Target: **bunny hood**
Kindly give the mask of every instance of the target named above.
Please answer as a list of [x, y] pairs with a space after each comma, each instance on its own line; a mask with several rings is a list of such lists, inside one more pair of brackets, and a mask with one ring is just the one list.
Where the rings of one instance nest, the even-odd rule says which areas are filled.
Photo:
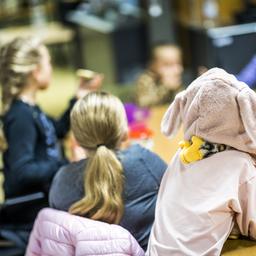
[[224, 144], [245, 152], [256, 155], [256, 93], [248, 87], [245, 83], [239, 81], [232, 75], [219, 68], [213, 68], [208, 71], [199, 77], [190, 84], [187, 89], [177, 94], [173, 102], [169, 107], [162, 120], [161, 127], [162, 132], [167, 136], [174, 136], [182, 124], [184, 131], [184, 139], [189, 140], [194, 135], [210, 142]]

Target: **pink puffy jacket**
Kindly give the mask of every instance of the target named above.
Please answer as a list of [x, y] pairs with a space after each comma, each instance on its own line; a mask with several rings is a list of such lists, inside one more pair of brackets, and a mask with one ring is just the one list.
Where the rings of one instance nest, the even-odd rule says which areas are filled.
[[39, 212], [32, 231], [25, 256], [59, 256], [57, 255], [66, 256], [89, 256], [111, 255], [122, 256], [132, 255], [137, 256], [144, 256], [144, 252], [135, 239], [129, 232], [120, 226], [116, 225], [112, 225], [105, 223], [77, 216], [72, 215], [68, 213], [48, 208], [45, 208]]

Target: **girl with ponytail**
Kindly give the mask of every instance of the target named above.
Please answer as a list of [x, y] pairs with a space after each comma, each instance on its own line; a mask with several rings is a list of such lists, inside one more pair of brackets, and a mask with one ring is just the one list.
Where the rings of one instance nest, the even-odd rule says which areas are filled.
[[74, 135], [79, 144], [86, 151], [87, 158], [64, 167], [58, 172], [53, 181], [50, 191], [49, 201], [51, 207], [61, 210], [69, 211], [70, 213], [105, 222], [112, 224], [119, 224], [130, 231], [135, 237], [143, 248], [146, 249], [150, 231], [154, 218], [154, 212], [156, 199], [161, 179], [166, 167], [166, 163], [155, 154], [138, 145], [133, 145], [125, 149], [121, 150], [121, 144], [127, 137], [128, 128], [125, 111], [122, 103], [118, 98], [110, 94], [103, 92], [91, 92], [76, 103], [71, 113], [71, 127]]

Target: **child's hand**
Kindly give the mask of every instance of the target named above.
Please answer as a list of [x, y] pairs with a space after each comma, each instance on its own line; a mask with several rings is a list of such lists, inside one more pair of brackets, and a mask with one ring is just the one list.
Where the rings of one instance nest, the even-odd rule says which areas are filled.
[[87, 89], [91, 91], [94, 91], [99, 90], [102, 84], [104, 77], [104, 75], [100, 74], [98, 74], [94, 76], [91, 80], [87, 81], [83, 78], [81, 76], [80, 80], [81, 78], [80, 82], [80, 86]]
[[102, 84], [104, 77], [102, 74], [97, 74], [91, 79], [89, 81], [82, 77], [80, 77], [80, 81], [79, 86], [76, 93], [76, 97], [79, 99], [82, 98], [90, 92], [99, 90]]
[[198, 76], [200, 76], [207, 71], [208, 71], [208, 68], [205, 66], [200, 66], [197, 68]]

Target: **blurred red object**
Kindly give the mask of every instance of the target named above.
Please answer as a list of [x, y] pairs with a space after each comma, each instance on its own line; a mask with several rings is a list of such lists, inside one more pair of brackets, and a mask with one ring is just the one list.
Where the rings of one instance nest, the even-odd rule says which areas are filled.
[[153, 131], [144, 123], [134, 123], [129, 126], [129, 138], [131, 139], [135, 139], [135, 140], [139, 139], [143, 139], [152, 138], [153, 134]]

